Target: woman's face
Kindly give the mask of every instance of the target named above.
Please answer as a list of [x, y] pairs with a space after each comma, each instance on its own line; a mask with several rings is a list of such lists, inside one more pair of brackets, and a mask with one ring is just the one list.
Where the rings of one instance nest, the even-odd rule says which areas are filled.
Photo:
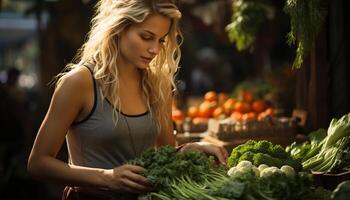
[[118, 60], [118, 64], [124, 66], [130, 65], [137, 68], [144, 69], [148, 67], [150, 63], [153, 59], [160, 51], [163, 47], [164, 40], [170, 29], [171, 20], [167, 17], [158, 14], [154, 14], [147, 17], [146, 20], [141, 23], [132, 25], [122, 32], [119, 45], [120, 53]]

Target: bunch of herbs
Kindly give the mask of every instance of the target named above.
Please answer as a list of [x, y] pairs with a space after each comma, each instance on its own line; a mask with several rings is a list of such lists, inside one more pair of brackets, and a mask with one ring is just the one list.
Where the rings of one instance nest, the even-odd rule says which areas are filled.
[[184, 178], [200, 183], [205, 181], [214, 173], [225, 173], [225, 168], [216, 164], [213, 156], [208, 156], [202, 152], [194, 151], [188, 151], [180, 153], [177, 153], [175, 148], [170, 146], [163, 146], [157, 149], [155, 148], [147, 149], [141, 156], [135, 159], [128, 162], [130, 164], [142, 166], [145, 170], [144, 175], [149, 181], [155, 191], [167, 190], [173, 183], [178, 181], [179, 179]]
[[296, 57], [293, 64], [293, 68], [300, 68], [303, 62], [303, 58], [311, 51], [313, 45], [317, 34], [320, 30], [323, 24], [328, 12], [328, 8], [329, 0], [287, 0], [285, 4], [284, 10], [286, 14], [290, 16], [291, 30], [288, 34], [288, 43], [291, 45], [297, 43], [297, 48]]

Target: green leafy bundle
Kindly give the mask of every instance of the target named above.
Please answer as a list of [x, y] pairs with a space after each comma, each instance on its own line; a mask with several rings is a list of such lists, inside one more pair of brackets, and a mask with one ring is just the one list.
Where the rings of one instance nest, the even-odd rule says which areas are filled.
[[293, 178], [282, 173], [274, 173], [269, 176], [265, 177], [261, 177], [254, 180], [248, 181], [248, 186], [243, 199], [256, 200], [260, 199], [277, 200], [283, 199], [290, 200], [297, 200], [301, 199], [314, 200], [328, 200], [331, 192], [320, 188], [316, 189], [312, 184], [312, 175], [303, 172], [299, 172]]
[[321, 128], [308, 134], [308, 137], [310, 141], [306, 141], [300, 144], [298, 144], [294, 142], [290, 145], [286, 147], [286, 151], [295, 159], [300, 161], [303, 162], [314, 156], [321, 150], [322, 146], [325, 142], [324, 138], [327, 136], [327, 130]]
[[[139, 157], [135, 159], [128, 162], [130, 164], [137, 165], [141, 166], [145, 168], [144, 176], [148, 179], [152, 186], [155, 191], [153, 194], [149, 194], [150, 196], [155, 195], [155, 192], [162, 192], [169, 193], [171, 186], [183, 179], [187, 179], [192, 181], [198, 183], [204, 182], [211, 178], [212, 174], [220, 173], [225, 174], [225, 169], [221, 166], [217, 165], [213, 157], [197, 151], [188, 151], [180, 153], [177, 153], [175, 148], [170, 146], [163, 146], [157, 149], [155, 148], [151, 148], [147, 150]], [[141, 197], [144, 199], [148, 199], [147, 194], [146, 197]]]
[[252, 47], [256, 37], [256, 35], [260, 29], [264, 21], [266, 20], [265, 11], [263, 4], [259, 2], [253, 1], [237, 0], [232, 3], [233, 13], [230, 24], [226, 26], [226, 30], [228, 34], [230, 41], [236, 43], [236, 46], [239, 51], [245, 50]]
[[306, 200], [328, 200], [331, 192], [320, 188], [316, 189], [313, 185], [313, 180], [312, 175], [304, 172], [294, 173], [290, 173], [284, 168], [279, 169], [275, 167], [260, 168], [261, 166], [256, 170], [260, 171], [257, 173], [254, 165], [250, 170], [247, 164], [241, 162], [248, 162], [246, 161], [242, 161], [237, 165], [238, 167], [237, 172], [231, 174], [231, 178], [229, 182], [238, 182], [244, 185], [244, 190], [240, 197], [233, 196], [226, 191], [222, 194], [220, 188], [215, 194], [221, 197], [224, 197], [228, 199], [257, 200], [265, 199], [266, 200], [279, 200], [283, 199], [288, 200], [297, 200], [301, 199]]
[[311, 170], [315, 172], [333, 172], [340, 171], [344, 168], [350, 166], [350, 136], [347, 136], [340, 139], [334, 144], [320, 151], [319, 153], [307, 160], [302, 163], [304, 169], [307, 170]]
[[297, 43], [297, 48], [296, 57], [293, 64], [293, 68], [300, 68], [303, 62], [303, 57], [307, 55], [310, 52], [315, 40], [316, 35], [320, 30], [327, 14], [328, 8], [328, 0], [287, 0], [285, 5], [284, 10], [289, 16], [291, 21], [291, 30], [288, 35], [288, 43], [291, 45]]
[[231, 176], [226, 176], [219, 174], [215, 176], [212, 181], [201, 184], [196, 183], [188, 179], [184, 179], [172, 185], [171, 192], [167, 193], [163, 192], [157, 194], [156, 199], [165, 200], [175, 199], [192, 200], [279, 200], [283, 199], [288, 200], [329, 200], [330, 198], [331, 192], [322, 188], [315, 188], [313, 185], [312, 175], [304, 172], [300, 172], [292, 175], [288, 175], [277, 171], [272, 171], [262, 176], [257, 174], [254, 170], [243, 167], [238, 173], [236, 173]]
[[296, 171], [300, 171], [302, 168], [300, 162], [294, 159], [279, 145], [274, 145], [270, 142], [265, 140], [258, 141], [250, 140], [245, 143], [238, 146], [233, 149], [230, 156], [228, 160], [228, 166], [231, 167], [236, 166], [240, 161], [245, 160], [251, 161], [255, 166], [259, 166], [261, 164], [265, 164], [269, 166], [275, 166], [279, 168], [284, 165], [289, 165], [293, 167]]
[[315, 147], [316, 151], [312, 149], [316, 153], [311, 157], [303, 161], [302, 165], [305, 170], [311, 170], [317, 172], [334, 172], [350, 166], [350, 112], [339, 119], [333, 118], [327, 130], [327, 136]]

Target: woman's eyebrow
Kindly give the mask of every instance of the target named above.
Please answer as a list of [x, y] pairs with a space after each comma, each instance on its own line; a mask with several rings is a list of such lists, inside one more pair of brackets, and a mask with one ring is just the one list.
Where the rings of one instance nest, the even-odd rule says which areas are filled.
[[[145, 29], [144, 31], [152, 35], [152, 36], [156, 36], [156, 34], [149, 30], [147, 30]], [[168, 34], [167, 32], [163, 37], [160, 38], [162, 38], [166, 37]]]

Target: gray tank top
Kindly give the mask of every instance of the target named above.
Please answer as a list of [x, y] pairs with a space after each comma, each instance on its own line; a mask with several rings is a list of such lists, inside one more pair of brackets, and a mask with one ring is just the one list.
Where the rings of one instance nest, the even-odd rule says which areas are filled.
[[[126, 161], [140, 155], [143, 151], [155, 144], [157, 133], [157, 129], [154, 120], [151, 116], [150, 112], [138, 115], [128, 115], [118, 112], [117, 120], [117, 124], [115, 124], [112, 115], [114, 107], [101, 95], [101, 90], [96, 80], [93, 77], [94, 89], [94, 105], [89, 115], [83, 120], [72, 125], [68, 132], [66, 139], [69, 156], [69, 162], [74, 165], [110, 169], [123, 164]], [[92, 74], [93, 74], [90, 68], [88, 68]]]

